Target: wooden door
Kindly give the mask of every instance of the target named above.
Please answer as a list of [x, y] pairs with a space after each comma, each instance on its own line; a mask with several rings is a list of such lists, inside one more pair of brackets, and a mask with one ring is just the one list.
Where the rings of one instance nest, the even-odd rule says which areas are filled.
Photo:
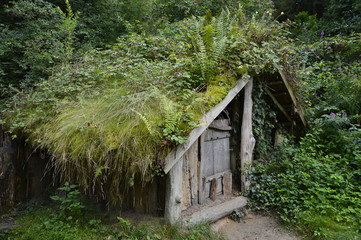
[[231, 128], [226, 120], [215, 120], [206, 131], [203, 135], [201, 139], [201, 172], [199, 202], [202, 203], [207, 199], [215, 200], [220, 195], [230, 192], [231, 184], [230, 148], [230, 132]]

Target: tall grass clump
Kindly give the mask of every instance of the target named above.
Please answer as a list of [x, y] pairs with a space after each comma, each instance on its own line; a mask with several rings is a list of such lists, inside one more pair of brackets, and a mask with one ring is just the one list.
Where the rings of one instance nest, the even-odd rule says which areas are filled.
[[[156, 159], [162, 159], [162, 155], [157, 155], [157, 146], [162, 136], [158, 134], [149, 134], [149, 129], [156, 123], [160, 122], [164, 113], [161, 106], [157, 104], [155, 92], [143, 92], [122, 96], [115, 91], [105, 99], [83, 99], [69, 106], [52, 121], [42, 126], [39, 133], [42, 137], [40, 146], [49, 149], [52, 154], [55, 171], [66, 181], [74, 180], [86, 189], [95, 189], [100, 192], [110, 194], [109, 198], [115, 201], [124, 194], [120, 191], [130, 184], [130, 179], [134, 179], [134, 173], [140, 173], [144, 178], [149, 177], [149, 170]], [[136, 113], [141, 111], [147, 118], [148, 124]]]

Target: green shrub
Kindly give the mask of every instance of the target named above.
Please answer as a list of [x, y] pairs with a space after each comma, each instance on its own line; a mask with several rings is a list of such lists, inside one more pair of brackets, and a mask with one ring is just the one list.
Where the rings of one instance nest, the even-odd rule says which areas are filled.
[[[343, 124], [329, 128], [330, 123], [327, 117], [315, 126], [315, 130], [305, 136], [299, 149], [286, 141], [268, 164], [260, 164], [255, 167], [253, 178], [253, 185], [249, 192], [250, 196], [256, 204], [256, 209], [270, 209], [276, 211], [282, 219], [299, 227], [302, 231], [306, 231], [317, 239], [339, 239], [338, 236], [354, 236], [350, 239], [360, 239], [361, 236], [359, 230], [361, 215], [361, 186], [359, 181], [361, 165], [360, 151], [361, 129], [345, 129]], [[329, 133], [332, 128], [333, 134]]]
[[71, 11], [70, 4], [64, 12], [55, 6], [43, 0], [36, 0], [34, 1], [15, 1], [1, 7], [1, 14], [8, 16], [0, 26], [0, 60], [2, 63], [0, 66], [0, 85], [1, 87], [0, 98], [8, 97], [14, 94], [14, 89], [25, 90], [31, 88], [33, 84], [48, 77], [52, 73], [51, 68], [56, 65], [69, 60], [72, 56], [72, 46], [74, 39], [74, 32], [76, 25], [77, 16]]

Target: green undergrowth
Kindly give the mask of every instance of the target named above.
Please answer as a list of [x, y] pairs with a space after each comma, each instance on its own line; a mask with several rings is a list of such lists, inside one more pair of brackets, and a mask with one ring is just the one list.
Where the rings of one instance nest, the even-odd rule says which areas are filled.
[[321, 133], [308, 134], [302, 142], [301, 149], [298, 150], [296, 146], [286, 143], [280, 151], [276, 152], [274, 158], [267, 164], [256, 164], [253, 178], [253, 186], [250, 191], [250, 195], [256, 209], [275, 211], [283, 220], [299, 229], [303, 233], [309, 234], [311, 239], [361, 239], [360, 227], [361, 223], [361, 201], [360, 168], [361, 158], [359, 145], [361, 137], [360, 131], [346, 137], [349, 142], [349, 154], [325, 153], [320, 141]]
[[151, 222], [139, 223], [135, 224], [128, 220], [119, 218], [117, 223], [107, 223], [100, 220], [96, 220], [92, 219], [87, 223], [81, 225], [67, 224], [56, 222], [57, 225], [52, 225], [56, 223], [49, 223], [47, 216], [52, 210], [41, 210], [30, 212], [25, 216], [21, 218], [18, 222], [22, 226], [16, 228], [10, 232], [4, 233], [4, 237], [0, 239], [13, 240], [45, 240], [49, 239], [60, 240], [68, 240], [105, 239], [116, 240], [120, 239], [133, 240], [161, 240], [166, 239], [187, 240], [191, 239], [198, 240], [220, 240], [225, 238], [212, 232], [208, 224], [200, 224], [184, 227], [176, 225], [172, 226], [164, 224]]
[[259, 162], [255, 166], [252, 178], [253, 184], [249, 193], [254, 205], [255, 209], [274, 211], [286, 222], [296, 227], [300, 232], [305, 233], [312, 239], [361, 239], [361, 186], [360, 182], [361, 172], [361, 128], [345, 115], [332, 113], [317, 120], [298, 146], [285, 139], [282, 145], [269, 157], [267, 162]]
[[266, 155], [255, 165], [251, 187], [249, 195], [256, 209], [274, 211], [285, 221], [295, 227], [301, 232], [307, 234], [310, 239], [348, 239], [352, 240], [361, 239], [361, 124], [361, 88], [360, 73], [361, 43], [359, 34], [351, 34], [347, 36], [322, 37], [318, 40], [309, 44], [299, 43], [300, 60], [304, 66], [299, 71], [301, 94], [307, 106], [306, 115], [308, 122], [307, 134], [297, 144], [285, 138], [282, 144], [277, 146], [274, 153]]
[[178, 144], [185, 143], [189, 132], [200, 123], [201, 116], [222, 100], [237, 81], [248, 74], [255, 75], [265, 72], [275, 72], [283, 66], [295, 64], [291, 57], [295, 54], [283, 26], [272, 19], [271, 11], [258, 12], [246, 17], [241, 6], [236, 12], [224, 10], [215, 18], [209, 12], [205, 17], [188, 19], [174, 24], [167, 28], [159, 31], [158, 35], [132, 34], [119, 38], [117, 43], [108, 50], [96, 49], [88, 52], [77, 62], [62, 64], [53, 70], [53, 74], [48, 80], [38, 82], [32, 91], [17, 93], [5, 106], [3, 113], [5, 117], [4, 122], [13, 137], [22, 136], [28, 139], [35, 147], [47, 150], [53, 158], [50, 165], [64, 181], [77, 182], [86, 191], [99, 193], [112, 204], [119, 204], [125, 191], [132, 186], [135, 175], [140, 175], [145, 182], [161, 172], [153, 170], [163, 166], [163, 160], [168, 151]]
[[50, 239], [59, 240], [83, 240], [92, 239], [96, 240], [103, 239], [116, 240], [120, 239], [133, 240], [161, 240], [165, 239], [174, 240], [187, 240], [191, 239], [198, 240], [220, 240], [225, 238], [221, 235], [213, 233], [208, 224], [199, 224], [187, 226], [174, 225], [172, 226], [165, 224], [160, 220], [156, 220], [134, 223], [130, 220], [127, 220], [119, 217], [117, 221], [107, 221], [90, 215], [81, 219], [82, 223], [56, 221], [48, 217], [53, 215], [54, 208], [42, 207], [41, 209], [30, 211], [17, 220], [18, 227], [10, 231], [0, 233], [0, 239], [7, 240], [46, 240]]
[[136, 223], [119, 217], [115, 220], [109, 220], [110, 218], [99, 212], [94, 212], [90, 204], [85, 203], [75, 185], [66, 184], [58, 190], [58, 194], [51, 197], [54, 202], [35, 202], [29, 204], [15, 215], [17, 219], [16, 222], [18, 226], [11, 230], [6, 231], [0, 231], [0, 239], [5, 240], [68, 240], [103, 239], [116, 240], [120, 239], [135, 240], [157, 240], [166, 239], [187, 240], [191, 239], [198, 240], [204, 240], [208, 239], [215, 240], [225, 239], [220, 235], [212, 232], [208, 224], [200, 224], [184, 226], [178, 225], [171, 226], [163, 223], [161, 219], [155, 219]]

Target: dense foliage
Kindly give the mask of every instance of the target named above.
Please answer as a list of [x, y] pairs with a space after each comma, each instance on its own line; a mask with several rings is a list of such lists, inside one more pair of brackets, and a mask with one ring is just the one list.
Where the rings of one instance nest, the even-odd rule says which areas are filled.
[[[283, 145], [278, 146], [278, 150], [271, 155], [266, 163], [261, 163], [256, 166], [253, 178], [253, 186], [250, 192], [251, 198], [257, 202], [256, 208], [276, 211], [284, 220], [297, 226], [300, 231], [308, 233], [312, 239], [361, 239], [360, 229], [361, 209], [361, 184], [360, 180], [361, 152], [361, 115], [361, 82], [360, 75], [361, 41], [358, 33], [347, 36], [319, 37], [318, 41], [299, 45], [299, 51], [304, 66], [299, 72], [302, 82], [303, 97], [307, 105], [309, 128], [308, 132], [298, 146], [285, 139]], [[318, 19], [307, 19], [314, 23]]]
[[36, 1], [18, 1], [11, 8], [7, 8], [2, 4], [0, 12], [3, 16], [0, 26], [0, 59], [1, 63], [0, 68], [0, 97], [3, 98], [8, 96], [20, 89], [29, 89], [35, 83], [48, 77], [52, 72], [51, 67], [57, 64], [68, 61], [72, 56], [72, 46], [76, 17], [72, 12], [69, 5], [66, 11], [56, 8], [49, 3], [40, 0]]
[[96, 240], [103, 239], [116, 240], [120, 239], [135, 240], [158, 240], [165, 239], [186, 240], [190, 239], [197, 240], [208, 240], [225, 239], [220, 235], [212, 232], [209, 225], [205, 224], [200, 224], [184, 226], [170, 226], [154, 219], [136, 224], [119, 217], [111, 221], [109, 217], [93, 210], [91, 205], [87, 204], [81, 197], [76, 185], [66, 184], [58, 190], [58, 194], [51, 197], [54, 202], [52, 203], [46, 202], [42, 203], [36, 202], [28, 204], [21, 212], [15, 213], [21, 216], [17, 222], [19, 226], [11, 231], [3, 232], [0, 231], [0, 239], [25, 240], [51, 239], [56, 240], [85, 240], [92, 239]]
[[[0, 62], [0, 101], [19, 91], [26, 90], [33, 87], [34, 83], [45, 79], [52, 74], [52, 68], [65, 62], [78, 59], [86, 50], [97, 48], [107, 48], [123, 35], [131, 32], [157, 34], [158, 30], [167, 27], [170, 23], [178, 21], [188, 17], [204, 15], [208, 9], [214, 15], [220, 12], [222, 8], [226, 6], [232, 10], [237, 9], [240, 3], [236, 0], [191, 1], [187, 0], [176, 1], [154, 0], [93, 0], [89, 1], [79, 0], [34, 0], [30, 1], [24, 0], [14, 1], [4, 0], [0, 6]], [[258, 1], [245, 1], [245, 12], [250, 13], [270, 6], [270, 2]]]
[[285, 14], [280, 16], [280, 20], [285, 20], [288, 18], [295, 20], [296, 27], [301, 27], [302, 31], [298, 32], [297, 37], [305, 41], [313, 41], [320, 37], [320, 33], [322, 32], [328, 36], [333, 36], [339, 34], [347, 35], [353, 33], [359, 33], [361, 30], [361, 6], [359, 0], [318, 0], [310, 1], [288, 0], [275, 0], [275, 4], [279, 14], [282, 10]]

